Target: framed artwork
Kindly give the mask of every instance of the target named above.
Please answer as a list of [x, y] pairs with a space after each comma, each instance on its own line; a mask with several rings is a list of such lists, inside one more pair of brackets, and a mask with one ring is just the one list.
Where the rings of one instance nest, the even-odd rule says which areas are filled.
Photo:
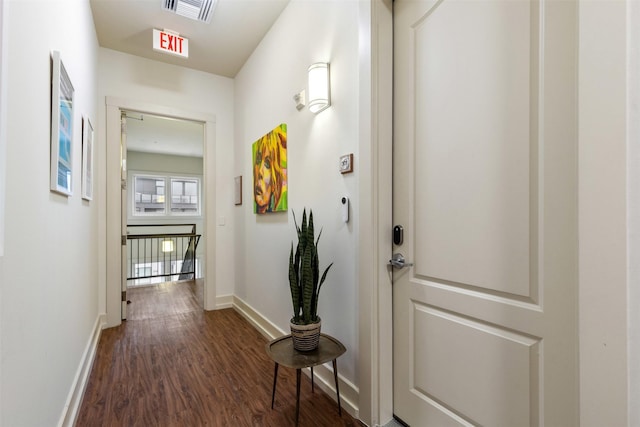
[[83, 117], [83, 128], [82, 151], [82, 198], [86, 200], [92, 200], [93, 196], [93, 164], [94, 142], [94, 129], [88, 117]]
[[254, 205], [254, 213], [261, 214], [287, 211], [288, 206], [287, 157], [287, 124], [281, 124], [252, 144], [253, 191]]
[[73, 150], [73, 122], [74, 88], [63, 64], [59, 52], [53, 51], [52, 56], [51, 129], [51, 166], [50, 187], [52, 191], [68, 196], [72, 196], [73, 164], [72, 160]]
[[235, 197], [235, 205], [242, 205], [242, 176], [236, 176], [235, 179], [234, 191]]

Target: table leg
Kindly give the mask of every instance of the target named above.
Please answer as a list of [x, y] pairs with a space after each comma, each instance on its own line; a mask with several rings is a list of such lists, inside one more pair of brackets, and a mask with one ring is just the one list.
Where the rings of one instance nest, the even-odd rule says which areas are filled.
[[296, 426], [298, 426], [299, 416], [300, 385], [301, 379], [301, 370], [299, 367], [296, 371], [297, 382], [296, 386], [297, 390], [296, 392], [297, 396], [296, 405]]
[[278, 363], [275, 363], [274, 374], [274, 378], [272, 396], [272, 403], [271, 408], [272, 410], [274, 406], [276, 387], [277, 381], [278, 367], [279, 367]]
[[311, 368], [310, 366], [311, 374], [312, 389], [312, 393], [314, 393], [314, 376], [313, 365]]
[[339, 415], [341, 416], [341, 407], [339, 389], [338, 378], [337, 361], [335, 358], [333, 361], [333, 366], [335, 383], [337, 395], [337, 399], [339, 411]]

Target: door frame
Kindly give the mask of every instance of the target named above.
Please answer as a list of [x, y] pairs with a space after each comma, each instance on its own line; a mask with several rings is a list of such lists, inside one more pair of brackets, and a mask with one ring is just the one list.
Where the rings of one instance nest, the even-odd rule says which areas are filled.
[[[359, 254], [359, 362], [360, 418], [369, 425], [385, 425], [393, 411], [392, 394], [385, 391], [385, 385], [392, 384], [393, 374], [389, 362], [392, 358], [390, 320], [386, 318], [391, 312], [391, 281], [381, 268], [385, 255], [390, 256], [391, 213], [385, 211], [385, 206], [391, 207], [391, 190], [385, 181], [386, 173], [377, 168], [391, 165], [392, 144], [384, 141], [383, 122], [393, 116], [373, 113], [384, 107], [384, 93], [393, 86], [378, 70], [385, 67], [378, 61], [389, 53], [376, 42], [384, 36], [384, 28], [393, 23], [393, 16], [385, 13], [384, 0], [360, 3], [360, 25], [361, 41], [360, 76], [371, 76], [371, 80], [360, 79], [360, 160], [358, 167], [360, 173]], [[638, 197], [640, 193], [640, 163], [633, 161], [633, 154], [640, 151], [634, 144], [640, 136], [640, 125], [629, 125], [631, 129], [626, 137], [627, 153], [616, 152], [614, 156], [596, 156], [591, 168], [579, 167], [579, 174], [600, 179], [616, 173], [602, 173], [628, 168], [627, 193], [611, 192], [619, 187], [610, 179], [590, 192], [597, 192], [592, 204], [579, 207], [579, 215], [600, 207], [605, 199], [615, 201], [618, 208], [622, 202], [630, 219], [630, 229], [625, 233], [618, 232], [611, 238], [619, 251], [629, 245], [629, 263], [602, 266], [602, 275], [628, 275], [623, 286], [616, 280], [616, 290], [600, 286], [602, 282], [595, 278], [580, 279], [578, 285], [581, 300], [577, 301], [579, 317], [588, 315], [597, 319], [594, 324], [606, 323], [599, 331], [583, 330], [579, 331], [580, 347], [580, 402], [609, 401], [609, 390], [624, 388], [629, 377], [629, 390], [613, 407], [599, 408], [601, 420], [622, 416], [633, 425], [640, 419], [640, 370], [633, 364], [640, 354], [640, 329], [637, 322], [640, 318], [640, 269], [633, 268], [632, 261], [640, 257], [640, 228]], [[581, 34], [598, 34], [609, 46], [623, 46], [616, 31], [629, 25], [625, 56], [616, 51], [615, 67], [626, 67], [625, 60], [630, 59], [627, 90], [611, 90], [620, 82], [611, 76], [611, 67], [600, 69], [593, 89], [606, 99], [613, 98], [617, 106], [626, 105], [626, 113], [612, 114], [601, 103], [579, 96], [579, 110], [595, 104], [601, 115], [598, 123], [585, 122], [590, 126], [601, 125], [603, 120], [616, 131], [617, 143], [621, 132], [627, 129], [628, 123], [616, 121], [616, 117], [626, 117], [631, 123], [640, 119], [640, 110], [634, 109], [621, 98], [630, 94], [633, 101], [640, 97], [634, 90], [640, 88], [638, 46], [638, 29], [631, 24], [640, 22], [640, 7], [632, 2], [608, 9], [605, 17], [602, 2], [581, 3], [578, 24]], [[602, 334], [611, 331], [621, 331], [625, 345], [606, 348], [607, 361], [615, 361], [615, 375], [598, 376], [596, 364], [585, 367], [583, 359], [586, 354], [591, 359], [603, 356]], [[612, 246], [595, 235], [598, 229], [589, 229], [589, 243], [584, 240], [585, 230], [580, 230], [581, 250], [597, 257], [603, 248]], [[584, 42], [579, 36], [582, 54], [599, 55], [601, 46]], [[602, 215], [604, 219], [619, 223], [621, 211], [617, 209]], [[604, 308], [600, 301], [613, 298], [608, 292], [615, 292], [615, 301]], [[591, 260], [583, 261], [579, 267], [581, 276]], [[611, 143], [606, 138], [594, 143], [600, 147]], [[577, 144], [581, 147], [585, 146], [584, 135], [580, 135]], [[580, 412], [584, 418], [589, 405], [581, 405]], [[587, 67], [579, 63], [578, 71], [581, 76]], [[629, 319], [620, 320], [620, 313], [628, 313]]]
[[627, 304], [629, 316], [628, 322], [629, 352], [628, 372], [629, 380], [629, 425], [640, 425], [640, 370], [634, 362], [640, 359], [640, 303], [640, 268], [638, 268], [640, 257], [640, 162], [640, 147], [637, 143], [640, 139], [640, 110], [634, 107], [640, 100], [640, 56], [636, 53], [640, 51], [640, 4], [631, 1], [628, 6], [629, 22], [629, 32], [627, 52], [628, 60], [628, 89], [629, 93], [627, 109], [629, 113], [627, 143], [627, 164], [628, 170], [627, 179], [628, 221], [628, 255], [629, 259], [628, 296]]
[[359, 180], [358, 233], [358, 336], [359, 418], [368, 425], [375, 426], [387, 424], [393, 418], [392, 319], [392, 290], [391, 273], [388, 266], [392, 251], [391, 233], [392, 227], [392, 168], [393, 80], [393, 0], [375, 0], [370, 2], [360, 2], [359, 19], [360, 42], [359, 85], [359, 159], [357, 171]]
[[215, 250], [216, 232], [215, 221], [209, 218], [215, 218], [216, 183], [215, 148], [215, 116], [208, 114], [154, 104], [106, 96], [105, 100], [106, 108], [106, 264], [106, 327], [118, 326], [121, 322], [121, 246], [120, 227], [122, 206], [121, 201], [120, 160], [120, 146], [121, 126], [120, 115], [122, 110], [132, 110], [144, 113], [204, 123], [203, 178], [203, 186], [207, 191], [203, 191], [204, 209], [205, 248], [204, 275], [204, 310], [213, 310], [216, 306], [216, 263]]

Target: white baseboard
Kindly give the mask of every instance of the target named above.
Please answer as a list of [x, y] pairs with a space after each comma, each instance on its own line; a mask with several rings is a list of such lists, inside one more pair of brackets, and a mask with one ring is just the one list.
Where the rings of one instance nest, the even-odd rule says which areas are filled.
[[221, 296], [216, 296], [215, 308], [216, 310], [221, 309], [232, 308], [233, 306], [233, 295], [225, 295]]
[[[233, 295], [233, 308], [237, 311], [244, 317], [258, 330], [266, 337], [271, 340], [288, 334], [289, 331], [286, 332], [279, 328], [241, 299]], [[338, 382], [340, 390], [340, 397], [342, 408], [357, 420], [359, 416], [358, 401], [359, 403], [359, 390], [354, 384], [344, 378], [339, 373], [338, 378]], [[335, 384], [333, 370], [326, 365], [314, 366], [314, 383], [319, 386], [322, 390], [335, 400], [337, 395], [335, 388]], [[305, 369], [305, 374], [310, 377], [310, 369]], [[338, 359], [337, 364], [339, 372], [340, 363]]]
[[61, 416], [57, 427], [72, 427], [75, 423], [93, 364], [102, 330], [106, 323], [106, 315], [102, 314], [97, 316], [92, 333], [83, 353], [78, 369], [75, 376]]
[[233, 308], [237, 311], [244, 317], [259, 331], [268, 339], [271, 340], [286, 335], [287, 333], [279, 328], [241, 299], [236, 296], [233, 296]]

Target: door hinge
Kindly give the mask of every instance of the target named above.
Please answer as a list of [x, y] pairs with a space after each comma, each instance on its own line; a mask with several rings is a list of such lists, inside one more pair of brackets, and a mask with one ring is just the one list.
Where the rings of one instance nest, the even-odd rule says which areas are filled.
[[127, 237], [126, 235], [122, 235], [121, 238], [121, 244], [122, 246], [126, 246], [127, 242]]
[[122, 190], [126, 190], [127, 188], [127, 180], [125, 179], [121, 179], [121, 188]]
[[123, 302], [127, 301], [126, 293], [127, 293], [126, 291], [122, 291], [121, 294], [121, 301]]

